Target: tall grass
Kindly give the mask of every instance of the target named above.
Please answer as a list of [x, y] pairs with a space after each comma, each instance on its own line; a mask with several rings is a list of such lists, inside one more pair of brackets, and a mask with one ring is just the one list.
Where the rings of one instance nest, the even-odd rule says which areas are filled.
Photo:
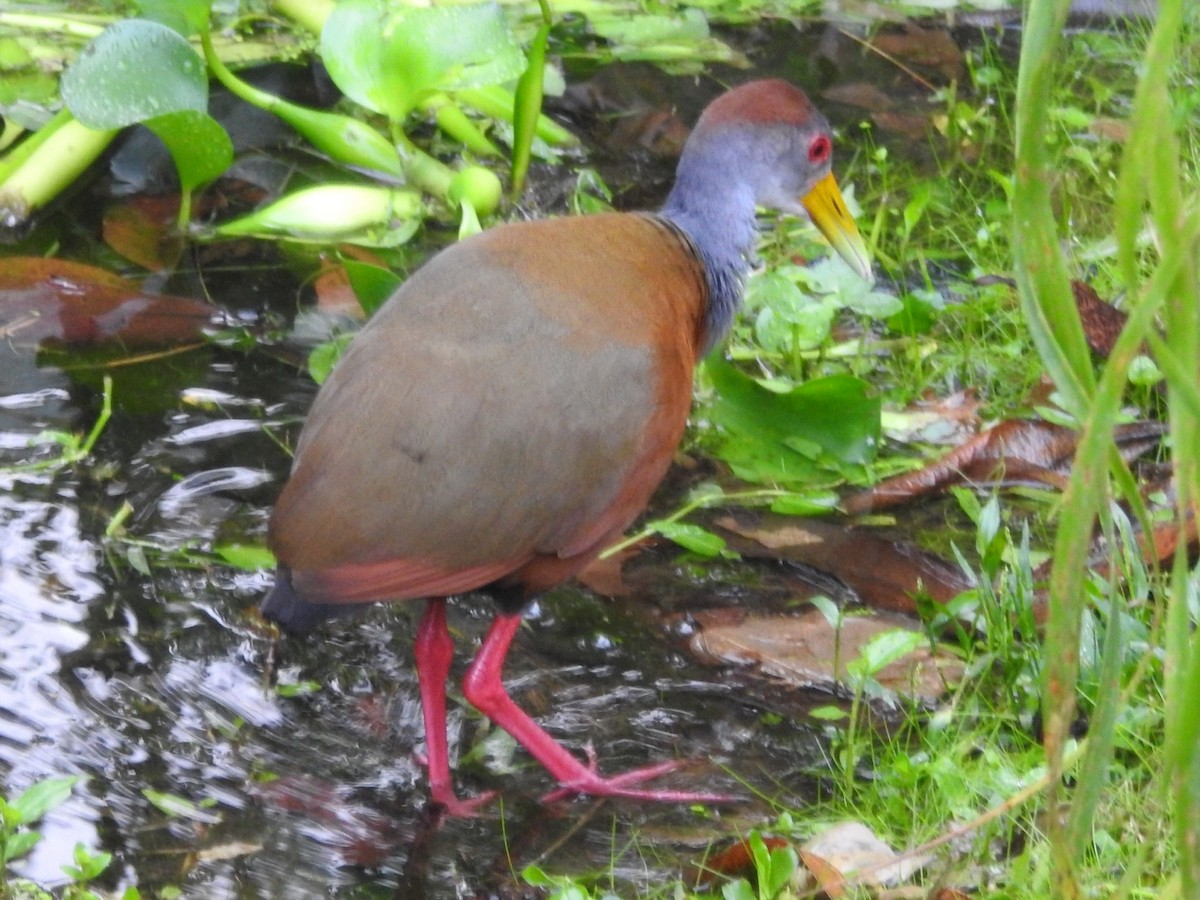
[[[1200, 499], [1200, 390], [1200, 286], [1197, 257], [1200, 250], [1200, 207], [1195, 186], [1185, 181], [1181, 146], [1174, 124], [1180, 119], [1168, 86], [1180, 52], [1185, 0], [1160, 0], [1158, 18], [1147, 46], [1122, 163], [1115, 213], [1119, 273], [1130, 301], [1131, 318], [1110, 358], [1095, 377], [1069, 287], [1068, 270], [1051, 206], [1052, 160], [1047, 149], [1050, 87], [1058, 72], [1061, 35], [1070, 0], [1029, 0], [1017, 87], [1017, 132], [1013, 246], [1022, 305], [1036, 346], [1066, 408], [1079, 420], [1083, 431], [1055, 537], [1043, 685], [1044, 741], [1051, 784], [1047, 803], [1056, 897], [1082, 897], [1076, 871], [1089, 846], [1094, 813], [1106, 785], [1122, 686], [1117, 652], [1105, 652], [1100, 682], [1108, 687], [1094, 713], [1081, 757], [1074, 761], [1074, 788], [1060, 817], [1061, 776], [1068, 763], [1069, 731], [1075, 712], [1088, 556], [1095, 524], [1108, 525], [1110, 504], [1122, 498], [1146, 521], [1134, 480], [1117, 454], [1112, 438], [1130, 363], [1146, 341], [1167, 379], [1170, 440], [1176, 483], [1176, 519], [1182, 529]], [[1179, 870], [1166, 895], [1200, 897], [1200, 633], [1193, 628], [1196, 581], [1181, 542], [1162, 592], [1165, 696], [1163, 762], [1159, 786], [1170, 802]], [[1154, 253], [1138, 252], [1138, 238], [1149, 230]], [[1110, 650], [1119, 638], [1110, 632]]]

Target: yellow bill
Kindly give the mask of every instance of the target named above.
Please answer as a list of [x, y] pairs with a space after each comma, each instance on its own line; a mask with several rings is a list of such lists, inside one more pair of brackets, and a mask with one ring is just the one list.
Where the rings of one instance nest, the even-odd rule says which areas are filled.
[[809, 192], [801, 201], [813, 222], [843, 259], [862, 277], [870, 283], [874, 283], [874, 277], [866, 247], [853, 218], [849, 212], [832, 171], [815, 184]]

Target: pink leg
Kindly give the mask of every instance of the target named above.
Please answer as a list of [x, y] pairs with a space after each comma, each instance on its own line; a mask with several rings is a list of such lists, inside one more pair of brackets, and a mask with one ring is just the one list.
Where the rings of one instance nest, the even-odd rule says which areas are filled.
[[427, 764], [430, 792], [433, 802], [444, 807], [449, 815], [472, 815], [494, 795], [490, 792], [472, 800], [459, 800], [454, 792], [449, 763], [446, 726], [445, 686], [453, 657], [453, 644], [447, 628], [444, 599], [429, 599], [416, 634], [414, 651], [423, 712], [427, 751]]
[[479, 651], [469, 667], [463, 683], [465, 697], [490, 719], [510, 734], [560, 783], [561, 788], [543, 799], [550, 800], [571, 794], [585, 794], [684, 803], [729, 801], [726, 796], [666, 790], [648, 790], [629, 787], [678, 769], [681, 763], [670, 762], [635, 770], [609, 778], [601, 777], [594, 768], [581, 762], [539, 726], [511, 700], [502, 684], [501, 671], [511, 643], [521, 623], [520, 614], [498, 614]]

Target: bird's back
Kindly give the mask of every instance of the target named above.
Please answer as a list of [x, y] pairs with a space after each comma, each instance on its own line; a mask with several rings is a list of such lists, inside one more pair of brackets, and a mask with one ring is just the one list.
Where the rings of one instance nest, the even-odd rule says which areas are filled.
[[410, 278], [358, 335], [315, 401], [297, 449], [293, 472], [271, 519], [270, 544], [303, 600], [338, 603], [449, 595], [501, 581], [532, 592], [568, 578], [636, 517], [665, 471], [685, 425], [705, 294], [704, 273], [686, 241], [660, 219], [647, 215], [611, 214], [503, 225], [445, 250]]

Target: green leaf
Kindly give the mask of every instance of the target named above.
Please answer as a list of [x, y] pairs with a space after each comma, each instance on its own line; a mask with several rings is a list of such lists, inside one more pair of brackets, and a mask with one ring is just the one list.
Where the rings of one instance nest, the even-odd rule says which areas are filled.
[[12, 860], [17, 859], [29, 853], [43, 837], [40, 833], [32, 831], [22, 831], [15, 834], [10, 835], [3, 844], [3, 855], [0, 859], [0, 864], [5, 864]]
[[292, 683], [280, 683], [276, 685], [276, 692], [278, 696], [285, 698], [289, 698], [305, 696], [320, 692], [322, 685], [318, 682], [311, 680], [304, 680]]
[[9, 803], [10, 809], [14, 810], [19, 818], [19, 824], [30, 824], [39, 820], [50, 810], [64, 802], [70, 795], [73, 788], [80, 780], [80, 776], [65, 776], [45, 779], [34, 784]]
[[719, 536], [695, 524], [663, 520], [653, 524], [654, 530], [685, 549], [702, 556], [713, 557], [720, 556], [726, 547], [726, 542]]
[[662, 44], [692, 44], [706, 40], [710, 35], [707, 18], [701, 10], [688, 8], [678, 15], [647, 14], [631, 15], [625, 13], [609, 16], [593, 15], [590, 20], [595, 32], [617, 46], [614, 51], [619, 58], [630, 54], [619, 45], [629, 45], [640, 47]]
[[186, 109], [145, 120], [143, 124], [161, 139], [170, 153], [178, 172], [183, 191], [189, 193], [215, 179], [225, 171], [233, 160], [234, 150], [226, 130], [214, 119], [205, 112]]
[[162, 812], [172, 817], [178, 817], [205, 824], [217, 824], [221, 819], [218, 814], [205, 811], [200, 806], [188, 799], [177, 795], [160, 792], [147, 788], [142, 790], [143, 796], [152, 804]]
[[823, 706], [814, 708], [809, 711], [809, 716], [817, 720], [834, 722], [844, 720], [849, 717], [847, 711], [838, 706]]
[[341, 263], [347, 274], [350, 285], [361, 307], [368, 316], [373, 314], [401, 285], [405, 279], [389, 269], [355, 260], [346, 259]]
[[511, 176], [514, 195], [518, 195], [522, 190], [530, 161], [538, 116], [540, 115], [543, 99], [546, 49], [551, 23], [547, 21], [540, 26], [530, 47], [528, 63], [518, 82], [515, 99], [513, 121], [514, 131]]
[[138, 0], [137, 6], [143, 18], [158, 22], [171, 28], [185, 37], [195, 34], [207, 26], [212, 0]]
[[307, 367], [310, 375], [317, 384], [323, 384], [353, 338], [354, 334], [342, 334], [317, 346], [310, 352], [307, 362]]
[[61, 869], [75, 881], [88, 882], [98, 877], [111, 863], [112, 854], [104, 852], [92, 852], [81, 842], [77, 842], [73, 851], [74, 866], [65, 865]]
[[838, 375], [813, 380], [784, 392], [773, 391], [735, 368], [718, 354], [711, 355], [705, 362], [706, 371], [718, 393], [710, 412], [710, 419], [724, 430], [716, 452], [733, 466], [738, 476], [749, 480], [788, 483], [817, 481], [849, 465], [864, 464], [873, 458], [880, 437], [880, 401], [867, 395], [867, 384], [852, 376]]
[[518, 78], [525, 67], [524, 57], [505, 20], [500, 7], [495, 3], [458, 7], [398, 7], [379, 0], [345, 0], [328, 17], [321, 36], [321, 55], [336, 85], [354, 101], [399, 122], [419, 103], [433, 93], [503, 83]]
[[926, 643], [926, 638], [921, 633], [904, 629], [894, 629], [882, 633], [874, 637], [861, 649], [859, 657], [850, 663], [847, 668], [850, 673], [858, 677], [873, 676], [892, 663], [915, 651]]
[[234, 543], [217, 545], [212, 549], [224, 562], [236, 568], [246, 571], [258, 571], [274, 568], [276, 561], [274, 555], [264, 546]]
[[63, 76], [61, 86], [63, 101], [81, 123], [94, 129], [119, 128], [181, 110], [207, 111], [207, 78], [204, 64], [189, 44], [177, 31], [159, 23], [135, 18], [115, 23], [87, 45]]

